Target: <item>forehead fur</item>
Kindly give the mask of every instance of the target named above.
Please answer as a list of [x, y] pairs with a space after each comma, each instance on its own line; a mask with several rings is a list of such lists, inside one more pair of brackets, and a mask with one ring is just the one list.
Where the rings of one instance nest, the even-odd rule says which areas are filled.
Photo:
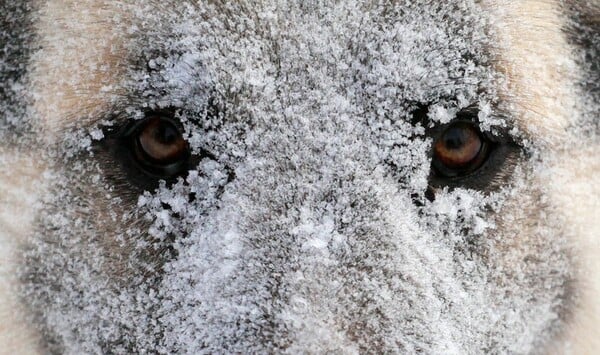
[[504, 92], [507, 108], [516, 114], [518, 125], [534, 140], [541, 140], [545, 145], [564, 140], [567, 128], [575, 123], [576, 116], [572, 112], [580, 112], [580, 103], [574, 93], [578, 91], [575, 83], [579, 73], [573, 58], [573, 49], [568, 43], [563, 30], [564, 22], [558, 2], [554, 1], [518, 1], [488, 2], [489, 9], [496, 20], [494, 28], [496, 36], [495, 40], [498, 69], [506, 74], [508, 82]]
[[48, 133], [61, 131], [67, 127], [80, 127], [107, 108], [116, 95], [120, 95], [120, 84], [129, 63], [128, 53], [123, 47], [129, 23], [128, 14], [119, 3], [114, 1], [72, 0], [64, 1], [38, 1], [38, 12], [33, 14], [35, 27], [40, 48], [32, 58], [30, 66], [30, 76], [33, 89], [34, 109], [41, 122], [36, 123]]
[[[66, 126], [87, 126], [120, 101], [126, 100], [125, 83], [133, 65], [144, 66], [144, 55], [131, 46], [132, 42], [140, 42], [152, 32], [159, 33], [161, 25], [149, 21], [145, 13], [160, 13], [166, 17], [181, 16], [195, 6], [205, 6], [195, 3], [159, 4], [150, 0], [134, 6], [123, 2], [73, 1], [47, 1], [39, 6], [39, 20], [36, 25], [42, 49], [33, 59], [32, 66], [37, 110], [43, 118], [43, 126], [53, 127], [54, 131]], [[582, 104], [573, 93], [578, 91], [574, 80], [582, 75], [573, 59], [573, 49], [569, 44], [563, 30], [565, 20], [557, 1], [541, 1], [535, 0], [500, 2], [488, 0], [481, 2], [492, 34], [487, 49], [495, 60], [497, 71], [506, 74], [506, 85], [500, 88], [504, 100], [502, 108], [516, 117], [516, 125], [534, 139], [540, 139], [546, 143], [560, 139], [576, 117], [570, 113], [579, 110]], [[235, 16], [229, 7], [213, 1], [210, 5], [222, 17]], [[166, 44], [148, 42], [149, 51], [159, 51]], [[323, 21], [323, 28], [306, 30], [321, 32], [328, 26]], [[161, 31], [173, 31], [173, 36], [178, 29], [163, 27]], [[73, 18], [73, 8], [82, 15]], [[255, 5], [269, 11], [267, 4]], [[389, 4], [390, 12], [395, 6]], [[366, 27], [369, 20], [363, 20]], [[202, 16], [202, 8], [197, 13]], [[366, 5], [364, 11], [371, 7]]]
[[[290, 3], [290, 11], [319, 20], [310, 22], [273, 14], [287, 12], [267, 2], [257, 2], [252, 5], [234, 5], [217, 2], [200, 3], [196, 2], [165, 4], [149, 1], [134, 5], [118, 2], [76, 1], [48, 1], [41, 5], [36, 26], [42, 49], [32, 60], [32, 78], [36, 95], [35, 108], [42, 118], [42, 124], [54, 131], [70, 126], [88, 127], [103, 111], [124, 101], [144, 101], [125, 91], [133, 85], [132, 69], [142, 71], [165, 51], [174, 51], [172, 45], [187, 35], [181, 29], [190, 25], [198, 27], [190, 32], [198, 38], [183, 38], [183, 47], [203, 46], [208, 62], [219, 50], [228, 58], [219, 69], [219, 63], [195, 62], [197, 72], [205, 65], [219, 76], [220, 84], [234, 89], [240, 86], [253, 87], [259, 77], [270, 78], [278, 70], [285, 70], [286, 61], [294, 55], [311, 55], [318, 59], [305, 77], [321, 71], [325, 73], [332, 69], [333, 61], [350, 62], [357, 55], [366, 56], [373, 70], [381, 67], [381, 80], [394, 64], [401, 68], [396, 74], [405, 78], [387, 78], [391, 90], [398, 90], [398, 96], [416, 102], [457, 95], [463, 100], [475, 94], [450, 93], [451, 82], [465, 78], [449, 78], [457, 61], [465, 62], [476, 53], [456, 53], [444, 49], [447, 43], [437, 43], [426, 36], [427, 26], [438, 34], [455, 31], [463, 35], [448, 35], [447, 40], [459, 47], [461, 41], [477, 45], [481, 38], [469, 38], [469, 24], [477, 25], [470, 14], [473, 10], [461, 5], [451, 11], [451, 5], [440, 5], [430, 19], [419, 9], [423, 6], [436, 7], [419, 3], [392, 3], [385, 5], [366, 2], [358, 4], [349, 12], [344, 4], [336, 15], [335, 8], [324, 10], [332, 14], [313, 12], [303, 5]], [[426, 58], [411, 59], [416, 53], [399, 53], [412, 45], [401, 36], [403, 29], [415, 37]], [[382, 39], [390, 48], [369, 48], [369, 36], [383, 36], [385, 30], [398, 32], [397, 38]], [[429, 93], [418, 92], [421, 88], [410, 87], [408, 83], [420, 77], [432, 82]], [[228, 82], [233, 78], [224, 71], [232, 70], [247, 70], [240, 75], [245, 82]], [[328, 57], [328, 47], [339, 49], [346, 46], [343, 58]], [[242, 50], [248, 63], [245, 68], [234, 63]], [[456, 11], [454, 21], [442, 22], [443, 13]], [[329, 26], [330, 16], [337, 16], [343, 28]], [[296, 38], [288, 38], [282, 29], [292, 25]], [[412, 27], [398, 28], [399, 18], [412, 22]], [[245, 21], [249, 27], [230, 27], [236, 21]], [[183, 18], [178, 25], [172, 26], [170, 19], [178, 16]], [[469, 90], [477, 90], [477, 86], [464, 81]], [[396, 49], [397, 58], [385, 54]], [[75, 8], [81, 15], [76, 17], [70, 16]], [[321, 53], [315, 52], [317, 46], [322, 46]], [[198, 83], [184, 83], [192, 87]], [[373, 80], [366, 77], [357, 80]], [[205, 23], [198, 22], [204, 17]]]

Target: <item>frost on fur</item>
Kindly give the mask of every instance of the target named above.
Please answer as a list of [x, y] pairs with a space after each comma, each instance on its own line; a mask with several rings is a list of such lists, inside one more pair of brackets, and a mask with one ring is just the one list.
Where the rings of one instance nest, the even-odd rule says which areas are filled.
[[[475, 107], [482, 131], [494, 133], [507, 126], [518, 143], [527, 138], [518, 128], [510, 112], [499, 108], [507, 78], [495, 68], [492, 42], [494, 23], [474, 1], [332, 2], [273, 1], [255, 2], [105, 2], [80, 1], [67, 9], [52, 0], [36, 14], [45, 27], [40, 37], [41, 48], [32, 56], [32, 100], [42, 102], [28, 111], [28, 122], [57, 122], [38, 129], [54, 133], [44, 138], [48, 188], [33, 237], [25, 252], [23, 296], [36, 311], [34, 317], [52, 350], [68, 353], [196, 353], [324, 352], [527, 353], [537, 349], [560, 328], [570, 274], [567, 242], [559, 231], [561, 220], [542, 210], [544, 192], [531, 182], [543, 158], [532, 143], [524, 148], [512, 175], [492, 191], [463, 188], [438, 188], [434, 200], [427, 199], [431, 143], [426, 131], [453, 120], [462, 109]], [[98, 147], [108, 128], [143, 118], [144, 111], [174, 109], [194, 153], [208, 152], [188, 174], [172, 184], [161, 182], [157, 189], [135, 192]], [[423, 121], [414, 121], [414, 111], [428, 104], [428, 114]], [[39, 98], [52, 90], [61, 100]], [[59, 81], [54, 91], [47, 87], [54, 79]], [[72, 61], [66, 73], [62, 59]]]

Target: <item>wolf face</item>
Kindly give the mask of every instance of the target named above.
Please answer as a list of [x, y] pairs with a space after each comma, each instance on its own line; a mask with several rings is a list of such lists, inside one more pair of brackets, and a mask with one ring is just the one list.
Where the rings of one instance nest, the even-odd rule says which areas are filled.
[[596, 1], [421, 1], [299, 2], [139, 1], [49, 0], [1, 4], [0, 107], [0, 315], [0, 341], [8, 352], [95, 353], [216, 353], [309, 352], [493, 353], [582, 352], [600, 349], [596, 332], [600, 317], [599, 205], [600, 190], [598, 64], [600, 7]]

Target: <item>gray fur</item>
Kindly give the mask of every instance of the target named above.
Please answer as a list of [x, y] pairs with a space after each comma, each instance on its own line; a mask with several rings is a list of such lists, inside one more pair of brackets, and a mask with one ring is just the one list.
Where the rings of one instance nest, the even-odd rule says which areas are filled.
[[[111, 29], [128, 51], [118, 58], [127, 65], [127, 74], [112, 86], [121, 88], [104, 111], [66, 118], [56, 141], [35, 151], [47, 162], [47, 190], [22, 267], [23, 297], [43, 338], [43, 350], [53, 353], [325, 353], [333, 350], [348, 353], [532, 353], [540, 350], [566, 328], [578, 296], [574, 285], [574, 259], [560, 214], [550, 205], [543, 187], [536, 185], [538, 157], [545, 157], [534, 142], [522, 142], [513, 112], [498, 107], [510, 107], [498, 93], [506, 82], [493, 61], [495, 46], [490, 20], [476, 1], [320, 2], [143, 2], [112, 2], [128, 18]], [[194, 152], [210, 152], [187, 177], [144, 191], [125, 174], [123, 164], [105, 141], [89, 137], [142, 116], [148, 109], [176, 109]], [[426, 131], [469, 106], [491, 108], [479, 123], [494, 133], [509, 136], [515, 147], [480, 176], [467, 182], [432, 186], [430, 179], [431, 140]], [[581, 84], [596, 103], [597, 23], [571, 12], [573, 41], [586, 46], [586, 64], [592, 79]], [[24, 97], [13, 89], [27, 71], [14, 58], [29, 61], [27, 53], [13, 48], [33, 48], [11, 42], [1, 45], [9, 54], [0, 78], [10, 78], [8, 94], [0, 95], [0, 113], [26, 110], [14, 97]], [[93, 33], [80, 40], [53, 44], [68, 49], [95, 45]], [[431, 113], [419, 122], [413, 115], [423, 104], [431, 107]], [[0, 119], [0, 138], [12, 129], [12, 119]], [[64, 19], [62, 25], [76, 34], [78, 19]], [[11, 18], [8, 33], [25, 33]], [[10, 9], [15, 18], [28, 18], [26, 12]], [[597, 117], [597, 105], [581, 117]], [[39, 117], [31, 116], [22, 122], [39, 124]], [[433, 187], [435, 199], [429, 202], [425, 193]]]

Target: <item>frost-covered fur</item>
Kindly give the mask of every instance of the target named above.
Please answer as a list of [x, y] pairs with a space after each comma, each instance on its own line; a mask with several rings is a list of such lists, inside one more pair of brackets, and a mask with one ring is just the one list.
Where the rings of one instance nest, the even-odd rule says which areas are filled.
[[[328, 353], [592, 353], [600, 351], [600, 213], [599, 104], [597, 79], [600, 7], [596, 1], [521, 0], [383, 1], [156, 1], [42, 0], [0, 5], [0, 40], [0, 209], [0, 353]], [[129, 180], [120, 161], [104, 144], [108, 129], [142, 117], [145, 111], [175, 109], [194, 152], [210, 151], [184, 179], [145, 191]], [[508, 134], [519, 148], [469, 180], [436, 185], [430, 180], [431, 140], [428, 129], [453, 120], [458, 111], [476, 107], [481, 128], [494, 134]], [[415, 120], [415, 111], [428, 106], [427, 119]]]

